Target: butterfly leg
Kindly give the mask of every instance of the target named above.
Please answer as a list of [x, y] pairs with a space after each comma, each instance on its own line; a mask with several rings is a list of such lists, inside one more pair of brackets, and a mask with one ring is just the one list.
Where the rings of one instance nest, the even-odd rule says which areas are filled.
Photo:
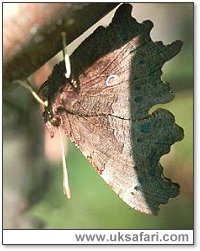
[[24, 79], [26, 80], [16, 80], [12, 81], [14, 85], [15, 84], [19, 84], [20, 85], [29, 91], [30, 91], [34, 98], [41, 104], [45, 107], [49, 106], [48, 105], [48, 101], [45, 101], [40, 98], [40, 97], [33, 88], [29, 82], [28, 79]]
[[62, 38], [63, 51], [63, 55], [64, 59], [66, 72], [65, 75], [66, 78], [70, 80], [69, 81], [73, 89], [77, 89], [78, 87], [78, 82], [74, 79], [76, 78], [72, 77], [71, 68], [70, 58], [67, 52], [66, 47], [66, 32], [62, 32], [61, 34]]

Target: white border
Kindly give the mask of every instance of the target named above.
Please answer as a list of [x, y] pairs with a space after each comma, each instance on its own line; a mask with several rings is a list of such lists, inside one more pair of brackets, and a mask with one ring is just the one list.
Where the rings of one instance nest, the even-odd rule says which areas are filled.
[[[3, 230], [3, 244], [10, 243], [16, 244], [20, 242], [23, 244], [28, 243], [28, 241], [33, 243], [30, 238], [34, 238], [35, 235], [37, 235], [39, 240], [41, 240], [41, 244], [48, 239], [46, 244], [50, 244], [49, 239], [57, 239], [57, 243], [61, 244], [63, 241], [59, 243], [62, 238], [66, 239], [66, 236], [73, 230]], [[200, 114], [197, 109], [200, 105], [200, 81], [198, 71], [195, 77], [195, 111], [197, 111], [195, 115], [195, 145], [197, 150], [194, 151], [197, 153], [198, 151], [198, 143], [200, 143], [200, 135], [197, 129], [200, 124]], [[200, 2], [196, 0], [197, 1], [175, 1], [178, 2], [195, 2], [195, 46], [196, 44], [195, 63], [198, 65], [194, 68], [199, 70], [199, 66], [200, 50], [196, 47], [199, 47], [200, 43], [199, 34], [199, 29], [196, 28], [200, 26], [200, 18], [199, 7], [198, 5]], [[200, 169], [197, 165], [197, 163], [200, 163], [200, 154], [195, 154], [195, 164], [196, 162], [195, 169], [196, 169], [195, 173], [195, 177], [200, 177]], [[200, 236], [197, 226], [200, 226], [200, 217], [195, 216], [196, 221], [195, 226], [196, 230], [195, 236]], [[200, 191], [200, 182], [197, 182], [197, 178], [195, 178], [196, 187], [197, 191]], [[200, 198], [196, 200], [196, 205], [195, 214], [199, 208]], [[154, 2], [175, 2], [173, 1], [159, 1], [155, 0]], [[195, 247], [199, 248], [198, 241], [197, 239]], [[140, 3], [145, 2], [151, 3], [152, 1], [140, 1]], [[0, 111], [2, 115], [2, 107], [0, 104]], [[33, 2], [43, 2], [41, 1], [30, 1]], [[76, 233], [81, 230], [74, 230]], [[51, 0], [47, 2], [56, 2]], [[177, 250], [182, 249], [180, 246]], [[16, 3], [18, 1], [11, 1]], [[2, 12], [2, 5], [1, 7], [1, 14]], [[10, 2], [10, 1], [2, 1], [5, 2]], [[27, 1], [20, 1], [23, 2], [29, 2]], [[58, 1], [61, 2], [67, 2], [65, 1]], [[120, 2], [124, 2], [126, 1], [118, 1]], [[105, 0], [101, 2], [106, 2]], [[29, 248], [27, 247], [26, 251]], [[1, 47], [2, 49], [2, 42]], [[1, 138], [2, 140], [2, 133]]]
[[[193, 244], [193, 230], [27, 230], [3, 230], [3, 244], [39, 244], [39, 245], [43, 244], [58, 245], [58, 244], [65, 245], [72, 245], [76, 244], [81, 245], [111, 245], [115, 244], [122, 245], [128, 244], [141, 245], [154, 244], [167, 245], [171, 244], [172, 245], [182, 244], [191, 245]], [[98, 240], [100, 235], [104, 237], [105, 236], [104, 240]], [[82, 240], [77, 240], [77, 236], [82, 238]], [[93, 239], [87, 240], [88, 237]]]

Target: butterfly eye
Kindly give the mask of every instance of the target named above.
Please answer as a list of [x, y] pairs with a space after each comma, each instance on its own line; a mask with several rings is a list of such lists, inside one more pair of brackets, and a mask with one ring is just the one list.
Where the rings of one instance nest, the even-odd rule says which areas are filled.
[[53, 117], [52, 111], [48, 109], [49, 110], [45, 110], [43, 113], [43, 116], [45, 123], [51, 120]]

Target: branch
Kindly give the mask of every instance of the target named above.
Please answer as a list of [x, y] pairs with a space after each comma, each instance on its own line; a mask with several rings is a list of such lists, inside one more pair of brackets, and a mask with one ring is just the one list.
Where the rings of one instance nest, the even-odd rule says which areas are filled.
[[27, 78], [62, 49], [61, 36], [61, 31], [66, 31], [67, 35], [67, 45], [75, 39], [110, 11], [118, 4], [114, 3], [33, 3], [4, 3], [3, 8], [3, 86], [4, 90], [9, 90], [14, 87], [13, 80]]

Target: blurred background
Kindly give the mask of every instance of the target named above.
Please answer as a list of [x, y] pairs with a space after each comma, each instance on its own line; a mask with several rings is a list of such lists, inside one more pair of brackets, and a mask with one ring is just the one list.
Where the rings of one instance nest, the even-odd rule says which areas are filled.
[[[27, 91], [19, 87], [10, 92], [4, 99], [3, 108], [3, 225], [5, 229], [85, 229], [193, 229], [193, 223], [193, 3], [134, 3], [132, 15], [139, 22], [150, 19], [154, 24], [151, 35], [153, 41], [162, 41], [165, 45], [177, 40], [182, 40], [184, 44], [180, 53], [164, 65], [162, 79], [170, 83], [171, 89], [176, 95], [173, 101], [168, 104], [154, 106], [151, 111], [159, 107], [164, 107], [175, 115], [176, 123], [184, 129], [185, 135], [184, 140], [173, 145], [170, 153], [161, 158], [165, 176], [180, 184], [181, 194], [177, 197], [169, 201], [167, 205], [162, 205], [159, 216], [151, 216], [142, 214], [128, 207], [99, 176], [77, 148], [70, 141], [67, 146], [67, 161], [72, 197], [69, 201], [64, 196], [62, 190], [62, 164], [60, 160], [60, 155], [58, 139], [51, 139], [44, 129], [40, 108]], [[45, 81], [50, 73], [54, 64], [63, 59], [59, 54], [30, 77], [31, 82], [38, 86]], [[107, 25], [111, 20], [115, 9], [68, 46], [69, 54], [99, 25]]]

